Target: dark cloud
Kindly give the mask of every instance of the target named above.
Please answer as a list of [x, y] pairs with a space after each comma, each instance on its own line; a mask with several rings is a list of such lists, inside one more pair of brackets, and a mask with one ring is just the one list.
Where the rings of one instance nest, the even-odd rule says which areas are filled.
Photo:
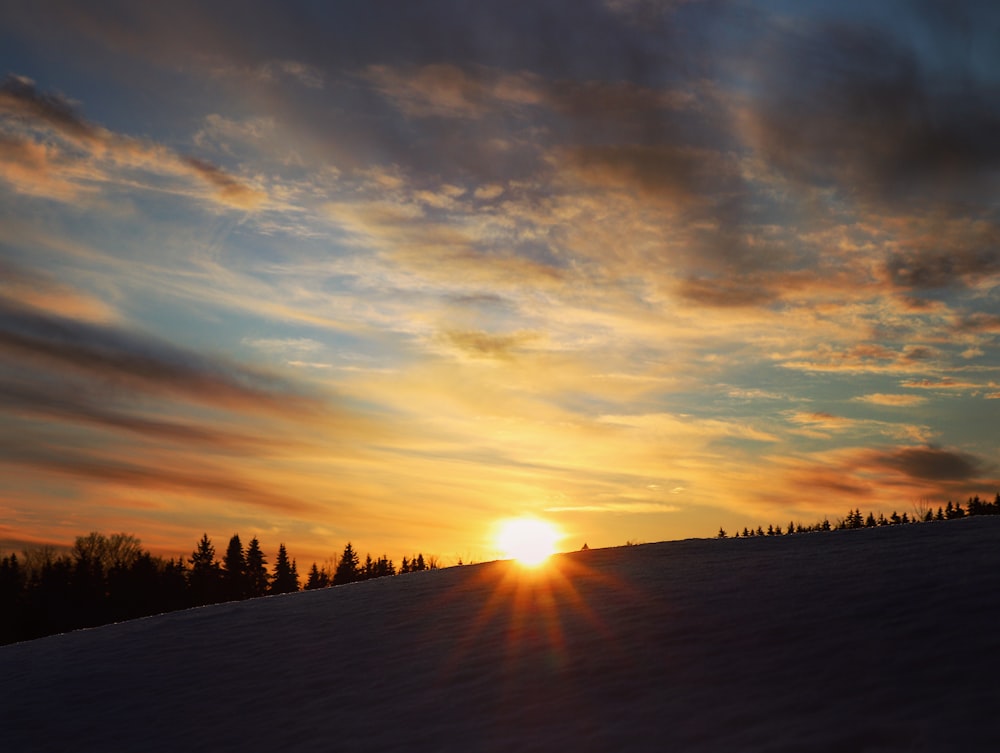
[[984, 312], [976, 312], [963, 317], [956, 323], [955, 329], [960, 332], [970, 332], [1000, 334], [1000, 314]]
[[904, 448], [876, 455], [874, 459], [874, 463], [899, 471], [912, 478], [931, 481], [967, 481], [975, 478], [981, 473], [981, 462], [972, 456], [964, 453], [929, 447]]
[[603, 145], [570, 147], [556, 152], [555, 159], [566, 164], [584, 179], [597, 185], [614, 185], [631, 187], [653, 197], [665, 199], [673, 204], [684, 206], [715, 200], [718, 188], [729, 178], [735, 180], [717, 154], [702, 151], [680, 144], [667, 144], [652, 146], [632, 144]]
[[76, 321], [23, 308], [0, 300], [0, 349], [8, 363], [19, 363], [52, 374], [64, 369], [104, 384], [148, 394], [166, 394], [188, 401], [240, 410], [296, 413], [317, 407], [317, 401], [300, 392], [282, 379], [216, 358], [212, 358], [116, 327]]
[[[1000, 164], [1000, 142], [994, 137], [1000, 126], [1000, 87], [981, 81], [970, 65], [940, 69], [924, 63], [914, 47], [886, 28], [857, 24], [804, 22], [770, 29], [747, 61], [756, 79], [750, 109], [750, 137], [755, 148], [772, 165], [794, 179], [812, 185], [837, 187], [843, 194], [887, 201], [975, 202]], [[925, 17], [916, 15], [909, 20], [936, 38]]]
[[70, 102], [61, 95], [39, 91], [30, 79], [18, 75], [8, 74], [0, 86], [0, 110], [11, 116], [27, 117], [44, 123], [72, 137], [85, 140], [97, 140], [99, 136], [95, 128], [84, 119]]
[[991, 223], [979, 223], [961, 235], [943, 232], [936, 238], [918, 238], [911, 247], [891, 253], [886, 259], [886, 270], [892, 283], [901, 288], [917, 290], [931, 290], [963, 287], [1000, 272], [1000, 227]]

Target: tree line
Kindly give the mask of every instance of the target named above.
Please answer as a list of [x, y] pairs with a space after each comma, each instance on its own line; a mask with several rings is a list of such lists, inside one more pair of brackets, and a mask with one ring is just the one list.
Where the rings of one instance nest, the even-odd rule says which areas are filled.
[[166, 559], [151, 554], [134, 535], [124, 533], [106, 534], [95, 532], [77, 538], [68, 553], [46, 546], [0, 557], [0, 645], [88, 627], [209, 604], [321, 588], [439, 567], [436, 558], [420, 554], [403, 558], [399, 568], [385, 555], [374, 559], [368, 554], [363, 562], [350, 541], [339, 556], [321, 567], [314, 562], [302, 585], [295, 559], [290, 557], [283, 543], [279, 545], [273, 566], [268, 570], [268, 561], [256, 536], [244, 547], [237, 533], [232, 536], [220, 560], [209, 536], [204, 534], [188, 558]]
[[[922, 505], [911, 516], [904, 512], [900, 515], [894, 510], [888, 518], [880, 512], [877, 517], [870, 511], [865, 517], [858, 508], [849, 511], [847, 515], [833, 523], [827, 518], [820, 522], [811, 525], [797, 524], [792, 520], [784, 530], [780, 525], [769, 525], [766, 530], [761, 526], [754, 528], [744, 527], [742, 533], [737, 529], [732, 538], [767, 536], [776, 536], [819, 531], [845, 530], [948, 520], [980, 515], [1000, 515], [1000, 491], [992, 502], [987, 501], [976, 495], [968, 499], [965, 507], [949, 500], [945, 506], [938, 506], [936, 512], [932, 506]], [[716, 538], [728, 538], [729, 534], [721, 526]]]

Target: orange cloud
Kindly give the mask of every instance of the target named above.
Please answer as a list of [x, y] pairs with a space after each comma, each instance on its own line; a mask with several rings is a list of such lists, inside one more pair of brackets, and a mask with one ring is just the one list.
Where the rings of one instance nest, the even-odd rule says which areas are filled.
[[[93, 190], [93, 182], [135, 184], [134, 179], [114, 173], [117, 168], [138, 168], [157, 177], [177, 176], [195, 180], [211, 188], [215, 203], [234, 209], [251, 210], [260, 207], [267, 196], [218, 167], [200, 159], [182, 156], [161, 145], [117, 134], [86, 121], [69, 101], [58, 95], [40, 92], [31, 80], [21, 76], [8, 76], [0, 86], [0, 112], [21, 132], [15, 136], [0, 134], [0, 175], [17, 190], [63, 201], [73, 201], [83, 193]], [[73, 151], [58, 152], [55, 147], [35, 139], [39, 129], [62, 140]], [[177, 193], [191, 192], [189, 188], [179, 187]], [[147, 188], [161, 188], [148, 183]]]

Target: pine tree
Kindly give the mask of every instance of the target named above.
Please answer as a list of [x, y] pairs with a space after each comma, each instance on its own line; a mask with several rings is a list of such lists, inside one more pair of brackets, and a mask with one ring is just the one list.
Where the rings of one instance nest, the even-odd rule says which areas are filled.
[[248, 596], [257, 597], [268, 594], [269, 578], [266, 568], [267, 561], [260, 547], [258, 539], [254, 537], [250, 542], [246, 551], [246, 567], [248, 591]]
[[219, 562], [215, 558], [215, 549], [206, 533], [189, 559], [191, 566], [189, 574], [189, 583], [194, 603], [198, 605], [213, 603], [219, 600], [221, 595], [222, 575]]
[[249, 587], [247, 573], [247, 564], [242, 545], [238, 534], [234, 534], [231, 538], [225, 555], [223, 559], [223, 566], [226, 598], [233, 600], [243, 599], [249, 597]]
[[348, 542], [337, 565], [334, 575], [333, 581], [334, 585], [339, 585], [353, 582], [359, 579], [359, 556], [353, 548], [352, 544]]
[[289, 560], [286, 549], [282, 542], [279, 547], [270, 588], [270, 593], [277, 594], [295, 592], [299, 590], [299, 579], [294, 563]]
[[314, 561], [307, 577], [307, 581], [304, 588], [310, 590], [328, 587], [330, 584], [328, 574], [318, 568]]

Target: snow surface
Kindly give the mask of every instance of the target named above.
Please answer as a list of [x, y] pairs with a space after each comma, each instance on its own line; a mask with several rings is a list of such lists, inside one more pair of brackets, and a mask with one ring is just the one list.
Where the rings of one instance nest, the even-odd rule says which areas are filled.
[[1000, 751], [1000, 517], [774, 538], [683, 541], [559, 555], [537, 573], [503, 561], [407, 575], [329, 589], [205, 607], [0, 648], [0, 751], [461, 751], [702, 751], [957, 752]]

